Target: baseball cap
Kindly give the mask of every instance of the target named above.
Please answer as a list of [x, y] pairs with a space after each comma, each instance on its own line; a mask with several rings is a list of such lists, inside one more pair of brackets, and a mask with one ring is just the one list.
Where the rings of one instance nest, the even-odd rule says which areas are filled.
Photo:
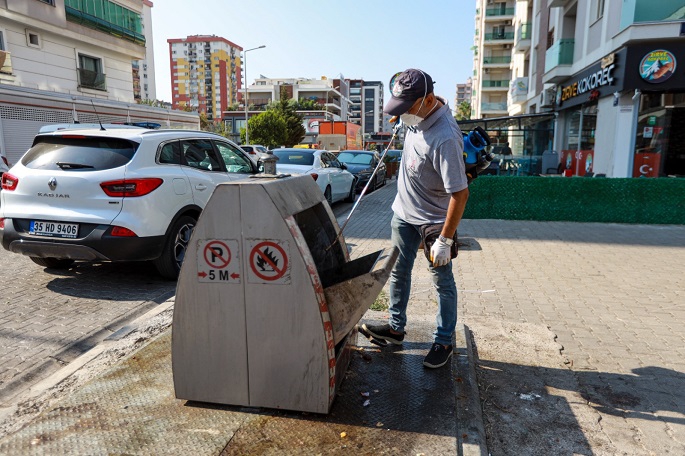
[[403, 114], [408, 111], [417, 100], [433, 92], [433, 80], [429, 75], [421, 70], [415, 69], [408, 69], [404, 71], [396, 74], [391, 78], [389, 87], [392, 95], [390, 100], [384, 108], [384, 112], [390, 115], [397, 116]]

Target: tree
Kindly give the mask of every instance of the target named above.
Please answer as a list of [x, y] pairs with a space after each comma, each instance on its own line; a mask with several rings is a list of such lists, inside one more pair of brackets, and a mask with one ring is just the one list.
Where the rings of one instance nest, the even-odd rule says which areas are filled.
[[[286, 140], [287, 123], [282, 114], [275, 110], [268, 110], [249, 119], [248, 124], [250, 139], [251, 143], [264, 145], [268, 148], [275, 148], [281, 145], [287, 145]], [[245, 144], [245, 128], [240, 130], [241, 142]]]
[[297, 103], [297, 110], [304, 111], [315, 111], [322, 110], [322, 106], [317, 101], [308, 99], [300, 98]]
[[303, 116], [297, 113], [297, 109], [301, 105], [297, 102], [288, 98], [284, 87], [282, 87], [280, 100], [270, 103], [267, 107], [267, 111], [274, 111], [280, 114], [284, 120], [286, 124], [285, 136], [282, 144], [289, 147], [299, 144], [306, 135], [306, 131], [303, 124]]
[[457, 112], [455, 116], [456, 121], [465, 120], [469, 120], [471, 117], [471, 106], [469, 102], [465, 101], [460, 103], [457, 107]]
[[200, 125], [200, 129], [204, 131], [210, 131], [211, 126], [211, 122], [208, 118], [206, 113], [202, 112], [199, 115]]

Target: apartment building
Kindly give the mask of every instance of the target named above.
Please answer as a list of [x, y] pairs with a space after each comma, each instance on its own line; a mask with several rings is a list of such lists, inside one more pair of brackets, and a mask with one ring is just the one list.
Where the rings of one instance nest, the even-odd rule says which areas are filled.
[[468, 78], [465, 84], [456, 84], [455, 109], [463, 102], [467, 102], [471, 104], [472, 93], [473, 89], [473, 82], [472, 78]]
[[143, 16], [144, 10], [152, 7], [152, 3], [138, 0], [2, 0], [0, 4], [0, 145], [11, 162], [16, 162], [31, 145], [34, 136], [45, 124], [74, 122], [95, 123], [99, 120], [106, 123], [145, 122], [174, 127], [199, 127], [198, 114], [176, 112], [136, 104], [133, 77], [134, 61], [145, 60], [148, 55]]
[[512, 59], [512, 51], [515, 40], [514, 22], [516, 6], [519, 2], [512, 0], [501, 1], [485, 0], [477, 0], [476, 19], [476, 27], [474, 39], [474, 71], [472, 81], [473, 86], [472, 105], [472, 118], [486, 118], [499, 117], [508, 115], [507, 99], [512, 73], [511, 67]]
[[[477, 30], [474, 58], [474, 118], [528, 115], [547, 113], [554, 116], [553, 132], [548, 141], [549, 148], [558, 152], [561, 166], [568, 174], [619, 177], [685, 176], [685, 143], [681, 138], [685, 125], [685, 73], [676, 70], [678, 61], [685, 65], [685, 25], [685, 2], [681, 0], [526, 0], [502, 2], [478, 0], [476, 16]], [[506, 78], [511, 81], [503, 94], [500, 89]]]
[[208, 119], [220, 119], [223, 113], [229, 106], [238, 102], [238, 92], [241, 87], [241, 53], [243, 48], [224, 38], [213, 35], [195, 35], [184, 38], [168, 39], [170, 58], [170, 67], [172, 86], [172, 105], [176, 110], [186, 105], [206, 114]]
[[144, 59], [133, 61], [134, 100], [156, 100], [156, 91], [155, 70], [154, 52], [152, 28], [152, 11], [153, 3], [148, 0], [142, 0], [143, 7], [142, 14], [142, 30], [145, 38], [146, 48], [146, 54]]
[[304, 118], [306, 136], [302, 143], [311, 144], [316, 144], [319, 123], [326, 121], [352, 121], [349, 115], [350, 104], [350, 83], [347, 79], [337, 78], [330, 79], [324, 76], [319, 79], [303, 78], [273, 78], [259, 77], [245, 89], [248, 105], [248, 110], [230, 111], [223, 112], [222, 118], [226, 124], [233, 140], [240, 141], [240, 129], [245, 128], [246, 114], [248, 118], [262, 113], [268, 104], [280, 100], [283, 94], [289, 99], [314, 101], [320, 109], [300, 112]]

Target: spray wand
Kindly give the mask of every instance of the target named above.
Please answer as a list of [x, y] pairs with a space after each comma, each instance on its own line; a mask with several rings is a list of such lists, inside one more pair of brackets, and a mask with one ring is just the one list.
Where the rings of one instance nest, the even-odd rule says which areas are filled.
[[393, 129], [393, 133], [388, 143], [388, 144], [380, 158], [379, 162], [373, 171], [368, 181], [361, 192], [359, 197], [353, 206], [334, 241], [326, 248], [327, 252], [331, 247], [337, 243], [352, 215], [364, 196], [371, 182], [373, 182], [375, 176], [379, 168], [384, 161], [385, 156], [392, 145], [401, 127], [402, 123], [399, 118], [400, 117], [395, 116], [390, 119], [390, 123], [395, 123]]

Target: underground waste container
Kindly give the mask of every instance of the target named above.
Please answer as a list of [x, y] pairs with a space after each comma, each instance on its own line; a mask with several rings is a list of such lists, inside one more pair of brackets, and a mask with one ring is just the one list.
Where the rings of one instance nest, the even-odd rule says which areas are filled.
[[274, 408], [321, 413], [328, 413], [350, 359], [351, 349], [357, 338], [355, 326], [379, 294], [398, 255], [397, 249], [384, 249], [351, 261], [338, 224], [321, 191], [310, 175], [280, 178], [256, 178], [217, 186], [195, 227], [178, 280], [172, 327], [172, 367], [176, 398], [188, 400], [242, 406]]

